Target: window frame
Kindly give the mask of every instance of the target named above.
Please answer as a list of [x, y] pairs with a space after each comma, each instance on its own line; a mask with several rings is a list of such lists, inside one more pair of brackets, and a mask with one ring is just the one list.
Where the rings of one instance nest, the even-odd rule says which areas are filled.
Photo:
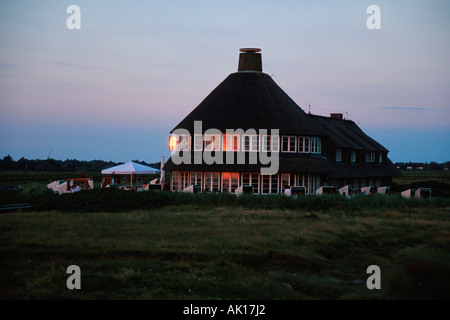
[[222, 150], [225, 151], [237, 152], [240, 151], [241, 145], [241, 139], [240, 134], [232, 133], [223, 133], [222, 136]]
[[[316, 154], [321, 154], [321, 138], [319, 137], [311, 137], [310, 140], [310, 152]], [[313, 150], [316, 149], [315, 151]]]
[[[250, 134], [245, 134], [243, 135], [242, 136], [242, 147], [241, 147], [243, 152], [259, 152], [260, 148], [261, 138], [260, 140], [260, 135]], [[246, 145], [245, 141], [247, 137], [249, 140], [248, 150], [246, 149]], [[256, 136], [256, 148], [254, 139]]]
[[[203, 134], [204, 147], [204, 151], [210, 151], [208, 152], [215, 151], [221, 151], [221, 134], [205, 134], [204, 136]], [[210, 138], [217, 138], [218, 141], [214, 140], [213, 140], [211, 144], [207, 145], [207, 142], [208, 144]]]
[[[296, 153], [297, 151], [297, 137], [295, 136], [282, 136], [281, 143], [281, 152], [288, 153]], [[287, 138], [287, 142], [288, 150], [284, 150], [284, 139]], [[295, 139], [294, 140], [293, 147], [294, 145], [294, 149], [292, 152], [291, 147], [291, 138]]]
[[342, 162], [343, 155], [343, 151], [342, 148], [336, 148], [336, 152], [335, 159], [336, 157], [336, 162]]
[[351, 163], [355, 163], [357, 162], [357, 158], [356, 151], [351, 151], [351, 153], [350, 157]]
[[374, 163], [375, 161], [375, 151], [368, 151], [366, 154], [366, 162], [369, 163]]

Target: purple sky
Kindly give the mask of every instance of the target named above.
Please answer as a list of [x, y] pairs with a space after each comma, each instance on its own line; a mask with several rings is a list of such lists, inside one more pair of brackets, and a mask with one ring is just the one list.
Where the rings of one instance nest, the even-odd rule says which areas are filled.
[[[51, 157], [57, 159], [73, 158], [86, 160], [97, 159], [117, 161], [143, 160], [149, 162], [158, 162], [163, 154], [168, 159], [168, 132], [206, 97], [215, 87], [231, 73], [237, 71], [239, 47], [262, 47], [263, 68], [305, 111], [311, 103], [311, 113], [326, 115], [333, 112], [347, 113], [363, 130], [390, 150], [389, 157], [394, 161], [450, 161], [450, 40], [449, 1], [215, 1], [0, 1], [0, 157], [9, 154], [16, 160], [23, 156], [30, 159]], [[367, 6], [377, 4], [381, 10], [381, 30], [369, 30], [366, 26]], [[81, 10], [81, 30], [67, 30], [67, 6], [77, 4]]]

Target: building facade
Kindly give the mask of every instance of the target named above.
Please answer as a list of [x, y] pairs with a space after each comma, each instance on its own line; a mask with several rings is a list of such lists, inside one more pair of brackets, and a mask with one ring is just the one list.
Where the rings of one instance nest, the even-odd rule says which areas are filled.
[[305, 193], [312, 194], [322, 186], [333, 186], [340, 187], [351, 184], [355, 190], [366, 186], [381, 186], [389, 184], [396, 171], [388, 156], [388, 150], [367, 135], [351, 120], [343, 119], [342, 114], [332, 114], [328, 117], [309, 114], [304, 111], [276, 84], [272, 77], [262, 71], [261, 49], [240, 49], [238, 71], [231, 74], [220, 84], [172, 130], [169, 139], [169, 147], [172, 154], [163, 169], [171, 172], [170, 191], [181, 191], [190, 190], [194, 187], [203, 192], [226, 192], [235, 193], [241, 186], [251, 186], [252, 193], [259, 194], [282, 193], [293, 186], [304, 187]]

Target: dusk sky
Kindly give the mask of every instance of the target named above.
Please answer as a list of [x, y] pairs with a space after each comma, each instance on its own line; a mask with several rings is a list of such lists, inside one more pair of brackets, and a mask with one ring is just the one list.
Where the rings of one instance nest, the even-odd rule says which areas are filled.
[[[0, 1], [0, 158], [10, 154], [15, 161], [22, 157], [30, 159], [62, 159], [129, 161], [136, 159], [152, 162], [160, 161], [162, 154], [168, 159], [168, 135], [171, 130], [231, 73], [237, 71], [239, 48], [254, 47], [262, 49], [263, 68], [288, 95], [306, 111], [311, 103], [311, 113], [322, 115], [339, 112], [356, 122], [366, 133], [390, 150], [389, 157], [393, 162], [420, 161], [450, 161], [450, 1], [380, 1], [293, 1], [195, 1], [60, 1]], [[81, 30], [68, 30], [66, 22], [70, 15], [66, 11], [69, 5], [78, 5], [81, 11]], [[381, 29], [368, 30], [366, 22], [370, 15], [366, 11], [371, 4], [381, 8]]]

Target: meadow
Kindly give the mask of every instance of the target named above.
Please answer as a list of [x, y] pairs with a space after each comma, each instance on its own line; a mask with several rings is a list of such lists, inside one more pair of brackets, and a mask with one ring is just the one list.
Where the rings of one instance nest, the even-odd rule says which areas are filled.
[[[430, 199], [403, 199], [397, 194], [370, 197], [360, 196], [349, 199], [341, 197], [303, 197], [296, 199], [279, 196], [250, 196], [238, 198], [227, 194], [192, 194], [157, 192], [132, 192], [116, 190], [96, 190], [58, 196], [41, 188], [45, 179], [37, 173], [34, 181], [22, 176], [25, 191], [0, 192], [0, 202], [26, 201], [33, 205], [32, 209], [0, 214], [0, 299], [95, 299], [230, 300], [389, 299], [449, 299], [450, 293], [450, 199], [444, 196]], [[78, 265], [81, 270], [81, 290], [69, 290], [66, 285], [68, 265]], [[424, 177], [394, 181], [396, 187], [401, 188], [410, 184], [434, 181], [448, 185], [448, 173], [442, 173], [432, 178]], [[379, 265], [381, 272], [381, 290], [369, 290], [365, 282], [369, 276], [366, 271], [369, 265]], [[3, 184], [12, 182], [14, 173], [1, 173], [0, 180]]]

